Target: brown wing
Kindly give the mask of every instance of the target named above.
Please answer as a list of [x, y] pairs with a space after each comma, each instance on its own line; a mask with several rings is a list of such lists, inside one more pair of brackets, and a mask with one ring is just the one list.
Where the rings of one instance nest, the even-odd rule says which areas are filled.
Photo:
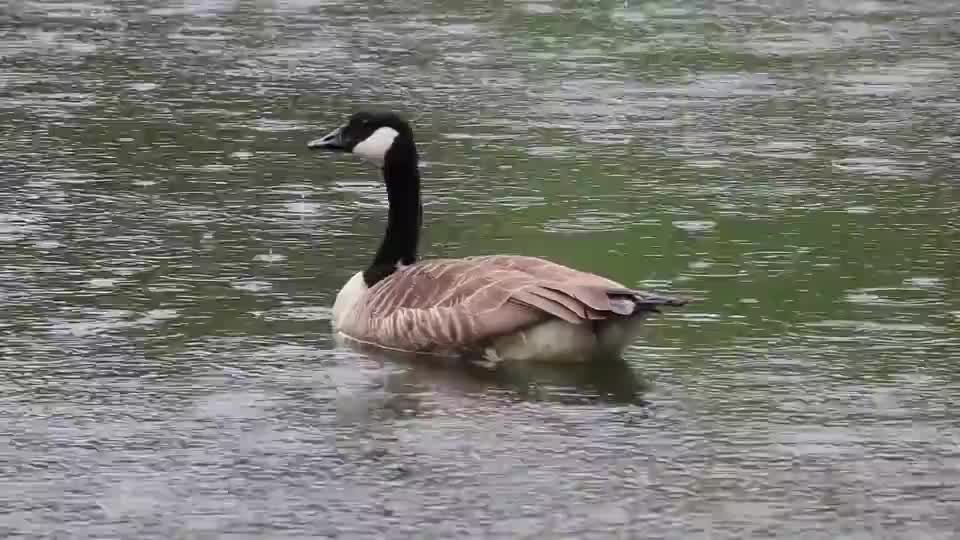
[[491, 338], [519, 330], [554, 316], [572, 323], [631, 315], [636, 309], [641, 294], [611, 280], [534, 257], [500, 255], [496, 256], [432, 260], [402, 268], [367, 291], [355, 310], [343, 323], [341, 331], [355, 339], [383, 347], [409, 351], [447, 350], [474, 347]]

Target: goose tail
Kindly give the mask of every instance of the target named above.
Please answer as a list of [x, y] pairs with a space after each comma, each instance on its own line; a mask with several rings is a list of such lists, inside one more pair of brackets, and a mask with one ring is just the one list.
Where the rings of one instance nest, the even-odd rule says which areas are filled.
[[661, 307], [680, 307], [690, 303], [689, 299], [677, 296], [662, 295], [648, 292], [628, 290], [630, 291], [611, 291], [610, 295], [611, 305], [616, 313], [627, 316], [655, 313], [661, 313]]

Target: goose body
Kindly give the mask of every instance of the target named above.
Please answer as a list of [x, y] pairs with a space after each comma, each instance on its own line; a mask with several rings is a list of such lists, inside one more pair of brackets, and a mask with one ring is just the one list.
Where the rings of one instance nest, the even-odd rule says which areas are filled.
[[308, 143], [310, 147], [351, 152], [382, 166], [389, 202], [386, 236], [369, 268], [354, 275], [338, 293], [333, 309], [333, 329], [343, 338], [377, 348], [406, 352], [464, 356], [489, 366], [505, 361], [578, 362], [600, 355], [619, 355], [636, 337], [641, 321], [662, 306], [681, 306], [686, 300], [634, 290], [602, 276], [581, 271], [540, 258], [516, 255], [497, 255], [416, 261], [421, 215], [417, 155], [410, 125], [392, 113], [358, 113], [352, 116], [348, 123], [325, 137]]

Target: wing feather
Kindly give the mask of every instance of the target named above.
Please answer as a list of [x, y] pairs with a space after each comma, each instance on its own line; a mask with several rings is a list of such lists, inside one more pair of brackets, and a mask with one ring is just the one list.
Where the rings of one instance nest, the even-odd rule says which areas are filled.
[[564, 298], [563, 295], [553, 294], [549, 290], [532, 286], [530, 289], [517, 291], [510, 299], [511, 300], [540, 310], [546, 313], [574, 324], [582, 322], [583, 318], [582, 306], [578, 306], [575, 302], [570, 302], [568, 298]]

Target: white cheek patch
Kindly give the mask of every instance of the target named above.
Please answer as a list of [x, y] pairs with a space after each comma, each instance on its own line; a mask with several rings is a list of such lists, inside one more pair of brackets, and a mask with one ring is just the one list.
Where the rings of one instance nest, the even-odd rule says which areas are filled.
[[382, 166], [385, 155], [393, 143], [394, 139], [400, 134], [395, 129], [388, 127], [380, 127], [364, 140], [354, 146], [352, 153], [378, 164]]

